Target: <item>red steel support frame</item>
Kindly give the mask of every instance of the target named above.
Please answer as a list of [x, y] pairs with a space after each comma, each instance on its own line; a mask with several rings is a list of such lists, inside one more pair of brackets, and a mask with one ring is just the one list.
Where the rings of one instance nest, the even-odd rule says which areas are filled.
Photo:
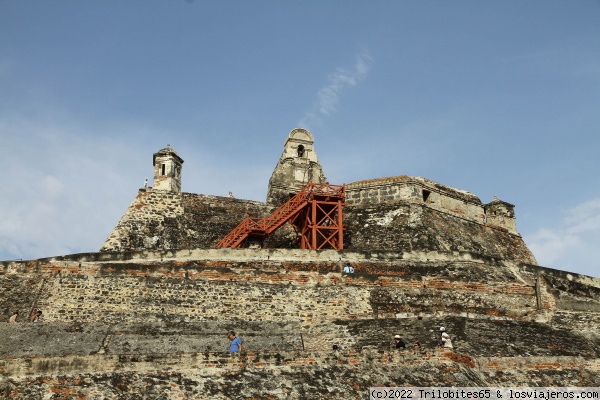
[[246, 218], [214, 247], [228, 247], [232, 248], [241, 247], [248, 237], [265, 238], [286, 222], [290, 221], [300, 235], [300, 249], [321, 249], [326, 248], [343, 249], [343, 219], [342, 208], [345, 203], [345, 185], [315, 184], [311, 181], [307, 186], [267, 217], [261, 219], [255, 218]]
[[326, 248], [343, 249], [343, 216], [342, 209], [345, 199], [345, 186], [334, 187], [330, 186], [319, 190], [314, 190], [309, 193], [308, 204], [291, 222], [300, 234], [300, 249], [322, 249]]

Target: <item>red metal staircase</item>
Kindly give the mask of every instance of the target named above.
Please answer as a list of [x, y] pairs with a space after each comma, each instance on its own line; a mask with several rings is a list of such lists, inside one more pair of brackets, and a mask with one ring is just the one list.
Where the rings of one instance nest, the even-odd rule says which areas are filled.
[[343, 249], [342, 207], [345, 201], [345, 185], [315, 184], [311, 181], [308, 185], [268, 216], [264, 218], [246, 218], [217, 244], [215, 248], [240, 248], [248, 238], [256, 238], [263, 239], [271, 234], [289, 220], [301, 235], [300, 247], [304, 249], [320, 249], [328, 247], [339, 249]]

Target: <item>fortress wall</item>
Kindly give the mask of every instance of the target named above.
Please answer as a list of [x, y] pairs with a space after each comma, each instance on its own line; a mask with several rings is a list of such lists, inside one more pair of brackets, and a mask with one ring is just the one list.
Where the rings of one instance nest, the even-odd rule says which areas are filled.
[[200, 399], [251, 398], [339, 399], [366, 398], [369, 387], [382, 386], [427, 387], [432, 386], [484, 387], [505, 386], [571, 386], [596, 387], [600, 384], [597, 371], [579, 357], [547, 357], [475, 358], [446, 351], [425, 353], [362, 350], [364, 351], [316, 352], [252, 352], [242, 357], [221, 353], [203, 353], [156, 355], [99, 355], [79, 357], [21, 359], [0, 361], [0, 371], [14, 378], [1, 382], [0, 393], [11, 398], [41, 398], [52, 395], [68, 398], [117, 398], [124, 399], [155, 398], [189, 398]]
[[507, 230], [481, 224], [466, 218], [459, 218], [454, 215], [433, 209], [423, 204], [405, 201], [398, 201], [394, 203], [363, 205], [349, 205], [344, 208], [344, 222], [346, 229], [344, 235], [344, 247], [356, 251], [391, 249], [404, 252], [435, 251], [464, 251], [490, 257], [530, 264], [536, 264], [535, 258], [524, 242], [520, 235], [510, 234]]
[[[370, 386], [540, 386], [599, 386], [600, 314], [592, 309], [600, 303], [600, 280], [524, 264], [513, 263], [467, 253], [435, 252], [414, 253], [244, 249], [81, 254], [42, 260], [0, 263], [0, 286], [7, 297], [0, 297], [1, 309], [12, 310], [5, 299], [43, 310], [43, 323], [0, 324], [0, 398], [43, 398], [48, 396], [133, 399], [146, 398], [362, 398]], [[243, 339], [248, 353], [239, 356], [223, 352], [227, 342], [223, 332], [234, 328]], [[415, 340], [423, 343], [421, 353], [390, 351], [392, 335], [401, 333], [409, 347]], [[454, 352], [436, 350], [437, 330], [444, 324], [453, 339]], [[561, 309], [559, 299], [568, 297], [590, 305], [588, 310]], [[354, 267], [354, 275], [340, 272], [346, 264]], [[544, 299], [542, 309], [537, 308], [538, 296]]]
[[399, 177], [382, 178], [356, 182], [347, 185], [347, 205], [363, 206], [400, 201], [422, 203], [433, 209], [449, 213], [479, 223], [484, 223], [485, 218], [483, 206], [478, 198], [470, 193], [454, 189], [420, 177], [397, 176]]
[[571, 330], [579, 333], [583, 336], [597, 342], [600, 340], [600, 314], [597, 310], [592, 312], [586, 311], [578, 311], [558, 309], [549, 316], [548, 320], [548, 324], [554, 327], [558, 330]]
[[211, 248], [232, 229], [246, 217], [263, 217], [270, 212], [271, 208], [265, 204], [260, 202], [216, 196], [186, 193], [179, 194], [161, 191], [140, 191], [99, 251], [112, 251], [135, 250]]
[[[599, 340], [576, 330], [559, 328], [547, 323], [489, 317], [484, 315], [459, 316], [450, 314], [429, 314], [424, 317], [407, 316], [403, 318], [380, 318], [345, 320], [316, 321], [315, 326], [308, 329], [293, 321], [252, 321], [230, 320], [183, 322], [179, 321], [151, 322], [92, 323], [74, 322], [46, 322], [35, 324], [16, 324], [0, 323], [0, 331], [4, 338], [0, 346], [0, 359], [38, 357], [83, 356], [99, 354], [127, 354], [150, 355], [209, 352], [224, 352], [229, 343], [224, 333], [233, 328], [244, 341], [244, 348], [246, 352], [267, 351], [314, 351], [331, 352], [333, 344], [343, 351], [367, 349], [387, 351], [393, 348], [392, 337], [397, 333], [403, 337], [409, 349], [418, 341], [423, 352], [436, 353], [439, 337], [437, 330], [442, 322], [451, 335], [455, 352], [476, 357], [581, 357], [589, 361], [600, 357]], [[322, 331], [324, 336], [336, 328], [339, 335], [328, 337], [327, 345], [317, 348], [310, 348], [310, 336]]]
[[[59, 260], [7, 264], [0, 276], [1, 282], [14, 282], [16, 275], [27, 282], [38, 282], [37, 291], [21, 293], [20, 286], [7, 286], [7, 297], [0, 300], [7, 321], [12, 309], [6, 298], [23, 305], [25, 309], [43, 309], [45, 322], [55, 322], [121, 324], [125, 322], [153, 324], [177, 324], [228, 320], [296, 323], [302, 333], [305, 349], [327, 349], [335, 342], [346, 348], [371, 343], [360, 338], [350, 325], [331, 322], [384, 319], [440, 317], [439, 324], [453, 316], [534, 321], [561, 306], [553, 299], [568, 296], [590, 306], [584, 310], [571, 310], [573, 320], [599, 306], [598, 289], [590, 289], [588, 295], [582, 292], [556, 291], [546, 283], [536, 288], [534, 275], [510, 265], [495, 265], [472, 261], [432, 260], [428, 261], [408, 260], [368, 260], [350, 252], [348, 260], [315, 260], [296, 258], [288, 261], [264, 260], [205, 260], [197, 259], [147, 260], [135, 259], [117, 262], [82, 262]], [[352, 265], [355, 274], [339, 273], [344, 265]], [[387, 335], [394, 334], [395, 328], [391, 326], [380, 331]], [[379, 344], [386, 339], [372, 333], [371, 338]], [[537, 305], [539, 296], [547, 299], [539, 310]], [[337, 252], [309, 252], [306, 256], [328, 254]], [[231, 254], [236, 251], [222, 252], [205, 251], [207, 256], [214, 253]], [[284, 251], [264, 252], [280, 256]], [[589, 328], [598, 327], [596, 320]]]
[[[19, 311], [22, 319], [26, 319], [31, 310], [35, 305], [37, 297], [45, 282], [43, 278], [43, 274], [31, 271], [25, 274], [17, 273], [11, 268], [0, 266], [0, 312], [2, 316], [2, 321], [8, 321], [8, 319], [15, 311]], [[5, 273], [8, 269], [12, 272]]]
[[[152, 248], [156, 246], [159, 236], [150, 233], [158, 233], [160, 227], [164, 225], [165, 219], [175, 219], [184, 213], [181, 194], [162, 191], [149, 191], [141, 190], [111, 233], [103, 245], [101, 251], [121, 249], [122, 250], [140, 248]], [[153, 229], [156, 232], [148, 232]]]
[[[394, 177], [357, 182], [347, 186], [347, 204], [344, 210], [345, 248], [358, 251], [392, 249], [396, 251], [463, 251], [525, 263], [536, 264], [535, 259], [512, 224], [500, 226], [491, 218], [488, 224], [484, 223], [483, 206], [476, 196], [422, 178]], [[206, 249], [212, 247], [248, 216], [257, 218], [267, 216], [274, 209], [265, 203], [224, 197], [186, 193], [178, 194], [161, 191], [145, 191], [141, 190], [102, 247], [100, 251]], [[273, 248], [295, 248], [296, 233], [288, 223], [265, 241], [263, 246]], [[429, 193], [425, 200], [424, 191]]]
[[[363, 349], [358, 351], [348, 350], [321, 352], [251, 351], [241, 356], [220, 352], [166, 354], [147, 356], [133, 353], [127, 356], [97, 355], [78, 357], [69, 357], [59, 360], [48, 357], [40, 357], [35, 360], [6, 360], [0, 368], [5, 372], [17, 375], [37, 373], [79, 373], [92, 372], [100, 368], [105, 371], [158, 371], [170, 365], [175, 366], [186, 365], [185, 370], [200, 369], [207, 373], [240, 372], [245, 368], [272, 370], [294, 367], [328, 367], [346, 365], [353, 369], [369, 372], [368, 364], [384, 365], [389, 367], [400, 366], [404, 369], [428, 367], [437, 371], [441, 368], [454, 370], [461, 369], [455, 363], [470, 367], [478, 365], [484, 377], [471, 375], [470, 381], [481, 382], [487, 378], [489, 386], [498, 385], [498, 381], [493, 379], [499, 372], [520, 374], [519, 386], [536, 380], [530, 373], [542, 370], [552, 370], [576, 374], [569, 382], [563, 381], [564, 386], [584, 387], [600, 380], [600, 376], [590, 380], [589, 374], [600, 373], [600, 359], [587, 360], [577, 356], [524, 357], [472, 357], [443, 350], [430, 351], [400, 350], [385, 350]], [[456, 376], [452, 380], [447, 373], [442, 375], [441, 381], [457, 383], [465, 378]], [[430, 376], [429, 383], [440, 383], [440, 379]], [[512, 382], [502, 379], [502, 385]], [[549, 383], [557, 381], [545, 380]], [[544, 377], [543, 371], [539, 376]]]
[[82, 356], [97, 354], [165, 354], [226, 351], [229, 343], [225, 333], [233, 329], [244, 339], [244, 346], [253, 351], [281, 351], [304, 350], [303, 340], [298, 323], [291, 321], [246, 321], [222, 319], [218, 321], [194, 321], [190, 322], [172, 321], [158, 323], [145, 321], [133, 322], [61, 322], [23, 323], [12, 324], [0, 322], [0, 333], [3, 338], [0, 348], [0, 358], [47, 357], [57, 357], [65, 355]]
[[478, 283], [478, 278], [488, 275], [488, 267], [468, 262], [432, 262], [419, 264], [406, 261], [394, 263], [351, 262], [356, 274], [340, 274], [340, 262], [288, 262], [173, 261], [169, 262], [119, 263], [85, 263], [81, 265], [43, 264], [40, 271], [46, 282], [38, 300], [38, 308], [45, 309], [45, 321], [116, 322], [126, 320], [160, 321], [178, 319], [186, 321], [237, 318], [249, 321], [286, 319], [300, 322], [304, 326], [309, 326], [316, 320], [327, 320], [392, 315], [408, 312], [431, 312], [435, 311], [487, 313], [508, 316], [520, 316], [525, 313], [514, 309], [517, 303], [520, 310], [535, 307], [535, 293], [532, 287], [519, 281], [507, 270], [496, 271], [493, 279], [487, 276], [488, 284]]
[[391, 181], [383, 181], [375, 179], [370, 181], [364, 181], [348, 184], [346, 187], [346, 205], [356, 205], [377, 204], [387, 202], [391, 202], [399, 200], [405, 200], [422, 201], [422, 193], [416, 185], [412, 185], [407, 181], [401, 181], [395, 182]]
[[[483, 223], [483, 207], [475, 196], [419, 178], [391, 178], [348, 184], [347, 205], [344, 209], [344, 222], [345, 228], [344, 247], [355, 251], [392, 249], [396, 251], [461, 251], [536, 265], [535, 259], [519, 235], [514, 231], [494, 225]], [[101, 252], [155, 250], [210, 249], [246, 217], [264, 217], [274, 209], [265, 203], [231, 198], [187, 193], [177, 194], [159, 191], [149, 192], [141, 191], [102, 247]], [[297, 236], [294, 230], [287, 224], [266, 240], [263, 245], [272, 248], [291, 248], [296, 246], [294, 242]], [[431, 190], [427, 201], [423, 200], [423, 186]]]

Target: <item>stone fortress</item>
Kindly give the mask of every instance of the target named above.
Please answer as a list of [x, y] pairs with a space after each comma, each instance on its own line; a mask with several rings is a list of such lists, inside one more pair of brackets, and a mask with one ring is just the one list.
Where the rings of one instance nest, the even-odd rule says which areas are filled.
[[[313, 135], [305, 129], [294, 129], [289, 135], [269, 183], [266, 202], [181, 192], [183, 160], [170, 146], [153, 154], [154, 185], [142, 188], [98, 252], [23, 261], [0, 262], [0, 304], [6, 322], [13, 310], [21, 310], [21, 324], [0, 323], [2, 334], [0, 369], [0, 398], [117, 399], [243, 399], [368, 398], [369, 386], [583, 386], [600, 387], [600, 279], [540, 267], [517, 231], [514, 205], [495, 198], [485, 205], [473, 194], [418, 177], [400, 176], [347, 183], [343, 219], [343, 250], [299, 250], [298, 234], [289, 222], [269, 236], [239, 249], [214, 249], [215, 245], [246, 217], [264, 218], [310, 182], [328, 182], [315, 150]], [[239, 355], [226, 353], [228, 329], [234, 329], [244, 340], [245, 352]], [[437, 349], [438, 330], [442, 324], [453, 339], [454, 349]], [[403, 351], [392, 348], [392, 336], [400, 333], [409, 347]], [[37, 309], [43, 310], [42, 324], [23, 323]], [[421, 342], [421, 350], [413, 350], [412, 343]]]
[[[345, 249], [361, 251], [377, 250], [400, 251], [465, 251], [532, 264], [537, 263], [517, 232], [514, 205], [496, 199], [485, 205], [473, 194], [459, 190], [419, 177], [398, 176], [357, 182], [346, 185], [346, 206], [344, 210], [345, 236]], [[314, 138], [306, 129], [294, 129], [287, 138], [283, 152], [269, 182], [266, 203], [181, 192], [182, 158], [169, 146], [153, 155], [154, 187], [140, 189], [139, 194], [99, 251], [210, 249], [246, 216], [262, 217], [287, 200], [309, 182], [323, 183], [327, 181], [314, 149]], [[264, 245], [269, 248], [293, 248], [292, 232], [284, 227], [283, 232], [268, 239]], [[446, 232], [425, 227], [433, 220], [452, 229]]]

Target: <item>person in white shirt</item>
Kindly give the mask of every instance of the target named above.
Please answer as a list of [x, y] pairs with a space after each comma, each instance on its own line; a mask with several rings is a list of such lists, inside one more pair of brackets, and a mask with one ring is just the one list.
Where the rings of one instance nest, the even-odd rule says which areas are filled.
[[445, 331], [445, 327], [440, 327], [440, 347], [442, 347], [452, 349], [453, 347], [451, 339], [449, 334]]

